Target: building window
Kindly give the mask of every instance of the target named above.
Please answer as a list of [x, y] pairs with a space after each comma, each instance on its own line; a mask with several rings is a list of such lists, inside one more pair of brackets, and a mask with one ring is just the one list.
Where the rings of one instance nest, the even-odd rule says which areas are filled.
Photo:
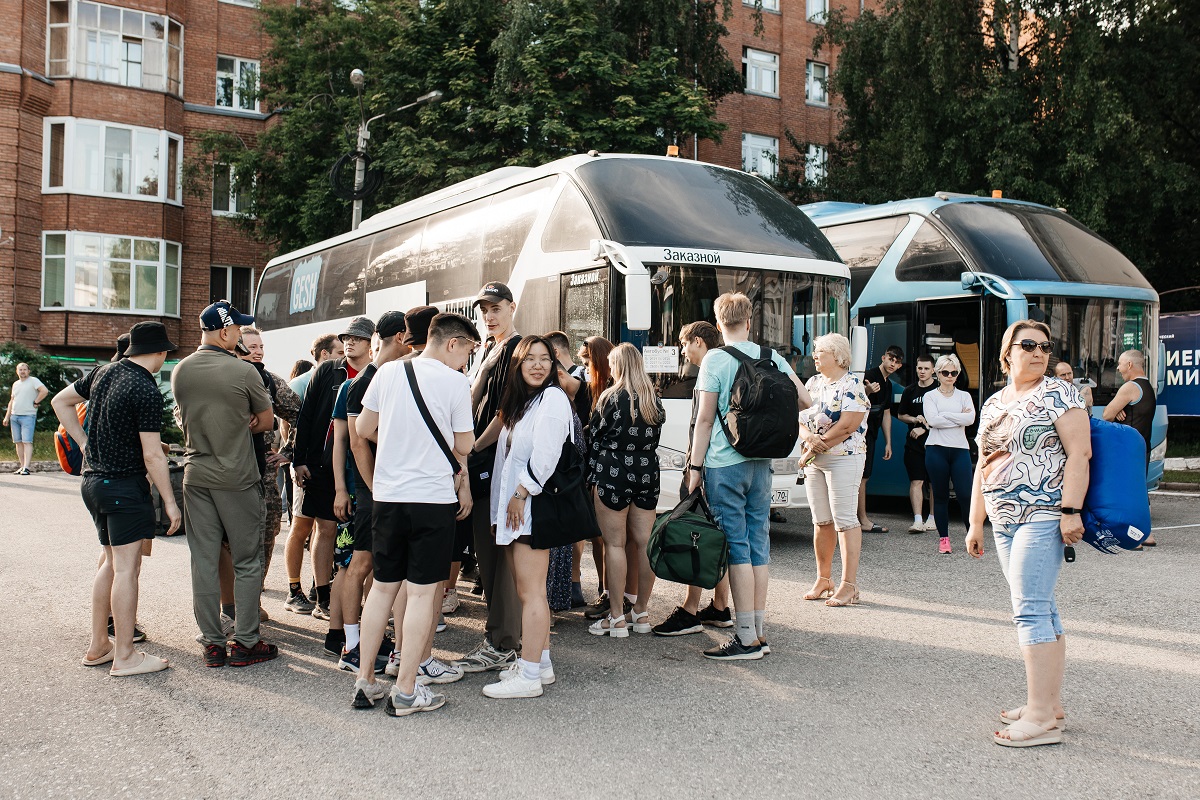
[[258, 79], [259, 63], [255, 61], [223, 56], [217, 56], [216, 92], [216, 106], [254, 111], [258, 111]]
[[778, 55], [771, 53], [744, 47], [743, 68], [745, 80], [745, 90], [748, 92], [773, 96], [778, 96]]
[[828, 156], [827, 147], [810, 143], [807, 148], [805, 162], [805, 181], [813, 185], [823, 183], [827, 174]]
[[231, 165], [216, 163], [213, 166], [212, 207], [213, 215], [235, 215], [241, 212], [239, 195], [236, 189], [236, 174]]
[[47, 70], [50, 77], [75, 77], [167, 92], [181, 96], [182, 76], [182, 25], [165, 16], [80, 0], [49, 0]]
[[79, 232], [46, 232], [43, 236], [43, 275], [42, 308], [113, 313], [130, 313], [179, 316], [180, 244], [162, 240]]
[[808, 60], [806, 72], [806, 101], [810, 103], [824, 105], [828, 103], [827, 85], [828, 79], [828, 65]]
[[742, 133], [742, 169], [748, 172], [755, 172], [761, 176], [769, 179], [774, 178], [776, 174], [778, 155], [778, 138], [748, 133]]
[[120, 197], [179, 203], [181, 199], [180, 175], [181, 171], [182, 137], [165, 131], [71, 118], [46, 118], [44, 138], [43, 191]]
[[[779, 0], [761, 0], [761, 10], [779, 12]], [[756, 0], [743, 0], [743, 4], [749, 6], [756, 6], [757, 4]]]
[[818, 24], [825, 24], [827, 18], [829, 7], [828, 0], [806, 0], [806, 18], [811, 22]]
[[249, 267], [213, 266], [210, 269], [210, 303], [214, 303], [220, 300], [228, 300], [237, 310], [248, 310], [252, 308], [253, 290], [253, 269]]

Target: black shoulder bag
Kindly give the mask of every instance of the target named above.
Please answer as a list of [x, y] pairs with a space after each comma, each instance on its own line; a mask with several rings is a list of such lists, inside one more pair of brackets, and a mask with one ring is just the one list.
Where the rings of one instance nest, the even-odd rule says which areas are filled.
[[404, 367], [415, 402], [422, 417], [430, 432], [451, 465], [453, 474], [458, 475], [461, 470], [461, 464], [454, 456], [440, 431], [434, 422], [420, 390], [415, 374], [415, 370], [411, 360], [403, 362]]
[[531, 548], [542, 550], [558, 547], [601, 536], [594, 508], [586, 494], [587, 465], [576, 444], [568, 437], [563, 444], [561, 455], [553, 473], [541, 484], [542, 492], [532, 496], [531, 521]]

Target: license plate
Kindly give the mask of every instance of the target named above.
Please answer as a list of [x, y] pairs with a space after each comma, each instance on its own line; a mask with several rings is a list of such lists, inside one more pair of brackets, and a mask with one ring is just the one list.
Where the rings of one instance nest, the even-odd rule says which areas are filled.
[[787, 489], [772, 490], [771, 505], [774, 506], [781, 505], [785, 506], [790, 505], [790, 490]]

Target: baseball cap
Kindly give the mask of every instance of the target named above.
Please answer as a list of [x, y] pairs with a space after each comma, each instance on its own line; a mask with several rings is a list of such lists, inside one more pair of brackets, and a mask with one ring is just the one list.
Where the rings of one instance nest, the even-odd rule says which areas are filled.
[[375, 332], [379, 335], [381, 339], [387, 339], [406, 331], [406, 317], [404, 313], [399, 311], [389, 311], [381, 315], [375, 327]]
[[166, 328], [162, 323], [150, 321], [136, 323], [129, 331], [129, 346], [125, 353], [126, 357], [177, 350], [177, 346], [168, 339]]
[[369, 340], [376, 330], [376, 327], [373, 321], [366, 317], [360, 316], [352, 319], [349, 323], [344, 331], [338, 335], [338, 339], [344, 341], [344, 337], [350, 336]]
[[226, 327], [250, 325], [254, 324], [254, 317], [240, 313], [228, 300], [221, 300], [207, 306], [199, 315], [202, 331], [216, 331]]
[[485, 284], [472, 304], [474, 306], [482, 302], [498, 302], [501, 300], [514, 301], [514, 297], [511, 291], [505, 284], [493, 281]]
[[415, 307], [406, 312], [405, 319], [409, 338], [407, 343], [411, 346], [417, 346], [427, 344], [428, 332], [432, 319], [439, 313], [437, 308], [428, 305]]

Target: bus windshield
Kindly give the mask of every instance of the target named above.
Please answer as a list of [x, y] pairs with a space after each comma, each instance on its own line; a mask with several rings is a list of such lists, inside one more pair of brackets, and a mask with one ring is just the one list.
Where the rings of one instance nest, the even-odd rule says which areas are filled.
[[836, 252], [814, 224], [792, 204], [762, 180], [750, 174], [695, 162], [653, 159], [600, 159], [580, 166], [576, 172], [609, 238], [627, 245], [738, 251], [840, 262]]
[[1011, 280], [1057, 281], [1116, 285], [1152, 289], [1133, 263], [1113, 246], [1065, 214], [1051, 209], [1008, 203], [962, 202], [947, 204], [932, 212], [970, 253], [978, 270]]

